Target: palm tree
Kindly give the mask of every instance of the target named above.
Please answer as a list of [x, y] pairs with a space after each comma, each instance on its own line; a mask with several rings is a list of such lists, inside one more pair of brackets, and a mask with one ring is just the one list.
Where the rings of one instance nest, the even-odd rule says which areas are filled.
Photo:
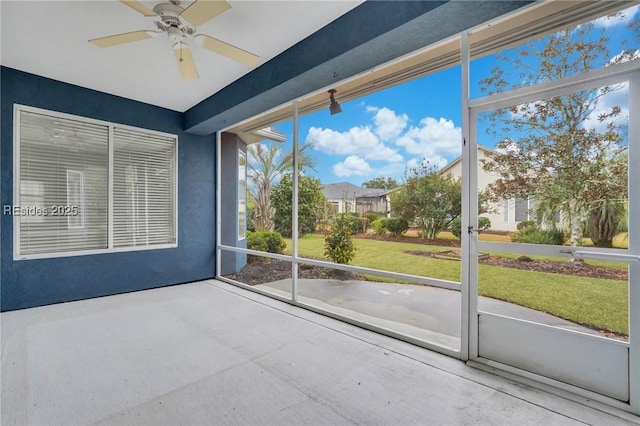
[[587, 232], [595, 247], [613, 247], [613, 239], [619, 232], [623, 232], [626, 228], [626, 210], [625, 208], [626, 204], [625, 200], [604, 199], [599, 206], [591, 211], [586, 224]]
[[[247, 146], [248, 158], [248, 174], [251, 185], [252, 194], [255, 200], [254, 225], [256, 231], [274, 231], [274, 222], [275, 208], [271, 205], [270, 196], [272, 187], [283, 174], [290, 172], [293, 167], [293, 150], [288, 151], [280, 160], [280, 147], [272, 142], [267, 143], [262, 142]], [[300, 147], [298, 154], [298, 169], [302, 170], [306, 167], [315, 170], [316, 160], [307, 153], [313, 145], [307, 144]]]
[[595, 246], [602, 247], [612, 247], [613, 239], [617, 233], [626, 231], [628, 215], [627, 207], [628, 203], [628, 152], [626, 150], [615, 155], [605, 163], [600, 165], [599, 181], [595, 186], [587, 182], [585, 188], [594, 200], [589, 206], [586, 228], [590, 238]]

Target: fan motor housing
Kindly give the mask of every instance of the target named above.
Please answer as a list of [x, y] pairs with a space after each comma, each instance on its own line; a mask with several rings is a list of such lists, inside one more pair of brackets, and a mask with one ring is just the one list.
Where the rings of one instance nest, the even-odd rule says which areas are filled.
[[186, 37], [195, 33], [195, 29], [180, 17], [185, 8], [173, 3], [162, 3], [155, 6], [153, 10], [160, 18], [162, 22], [156, 22], [159, 29], [167, 32], [170, 39], [175, 42], [185, 41]]
[[180, 42], [185, 40], [186, 38], [186, 34], [179, 28], [172, 26], [166, 30], [170, 39], [175, 42]]

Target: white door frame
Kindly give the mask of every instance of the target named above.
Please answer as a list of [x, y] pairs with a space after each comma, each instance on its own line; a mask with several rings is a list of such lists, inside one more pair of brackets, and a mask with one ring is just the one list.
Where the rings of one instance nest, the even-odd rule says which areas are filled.
[[[468, 37], [462, 35], [463, 127], [464, 144], [462, 153], [463, 175], [463, 229], [470, 230], [463, 237], [463, 309], [468, 309], [468, 315], [463, 314], [463, 337], [468, 335], [468, 346], [463, 345], [462, 357], [475, 365], [489, 367], [551, 385], [556, 388], [632, 411], [640, 413], [640, 223], [629, 221], [629, 244], [628, 250], [582, 247], [564, 247], [540, 245], [479, 242], [477, 238], [478, 202], [477, 173], [477, 115], [483, 112], [617, 83], [629, 80], [629, 205], [630, 217], [640, 217], [640, 188], [632, 182], [640, 182], [640, 120], [632, 118], [640, 116], [640, 61], [628, 62], [553, 81], [472, 100], [468, 97]], [[588, 345], [593, 354], [582, 367], [587, 368], [599, 357], [616, 364], [628, 364], [628, 368], [603, 373], [605, 379], [611, 374], [610, 381], [627, 390], [623, 392], [613, 386], [597, 392], [584, 390], [598, 378], [577, 376], [572, 378], [568, 368], [557, 371], [547, 368], [542, 369], [546, 374], [540, 374], [531, 363], [533, 357], [528, 357], [510, 340], [500, 346], [500, 339], [493, 340], [485, 334], [484, 342], [504, 355], [502, 359], [512, 360], [510, 364], [481, 356], [481, 319], [486, 329], [498, 329], [513, 336], [526, 332], [531, 336], [538, 334], [564, 345], [579, 333], [482, 312], [478, 308], [478, 271], [477, 254], [478, 250], [514, 252], [529, 255], [549, 255], [569, 257], [604, 258], [629, 263], [629, 344], [591, 336], [579, 336], [576, 345]], [[553, 358], [557, 353], [547, 348], [534, 356], [553, 366]], [[577, 386], [564, 383], [562, 377], [574, 382]], [[576, 359], [568, 359], [568, 363], [575, 364]], [[590, 353], [574, 351], [574, 358], [579, 353]]]

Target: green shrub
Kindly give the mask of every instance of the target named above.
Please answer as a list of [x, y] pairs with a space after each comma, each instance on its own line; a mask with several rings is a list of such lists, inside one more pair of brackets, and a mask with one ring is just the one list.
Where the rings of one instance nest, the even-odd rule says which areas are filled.
[[523, 221], [518, 223], [517, 226], [517, 230], [519, 231], [525, 228], [534, 227], [536, 227], [537, 226], [535, 221], [531, 220], [526, 220], [528, 221]]
[[488, 229], [491, 228], [491, 222], [489, 218], [485, 217], [479, 217], [478, 220], [478, 231], [483, 231]]
[[401, 236], [407, 231], [409, 227], [409, 223], [407, 219], [400, 217], [393, 217], [384, 219], [385, 223], [385, 228], [395, 236]]
[[386, 221], [383, 217], [372, 222], [372, 227], [376, 235], [385, 235], [387, 230], [386, 227]]
[[346, 264], [353, 260], [356, 250], [352, 240], [353, 230], [353, 219], [356, 219], [356, 225], [358, 222], [354, 215], [347, 214], [337, 214], [333, 216], [331, 223], [331, 233], [324, 236], [324, 253], [327, 258], [337, 263]]
[[451, 232], [456, 238], [461, 239], [461, 219], [462, 218], [458, 217], [451, 222], [450, 226], [450, 230]]
[[372, 223], [378, 219], [382, 218], [384, 216], [381, 213], [373, 211], [369, 211], [365, 212], [360, 216], [365, 217], [369, 220], [369, 223]]
[[562, 230], [553, 229], [551, 230], [544, 230], [534, 226], [527, 226], [510, 235], [512, 241], [522, 243], [539, 244], [562, 245], [566, 239], [566, 236]]
[[284, 253], [287, 244], [280, 233], [273, 231], [260, 231], [258, 232], [248, 232], [247, 237], [247, 248], [252, 250], [263, 251], [280, 254]]

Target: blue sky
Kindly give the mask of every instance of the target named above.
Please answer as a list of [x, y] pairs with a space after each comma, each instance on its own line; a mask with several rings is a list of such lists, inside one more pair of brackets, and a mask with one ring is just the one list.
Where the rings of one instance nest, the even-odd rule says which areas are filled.
[[[312, 154], [317, 161], [316, 171], [306, 171], [308, 175], [316, 177], [324, 184], [347, 181], [357, 185], [379, 176], [392, 177], [402, 183], [406, 168], [420, 164], [424, 159], [438, 167], [444, 166], [461, 154], [461, 116], [460, 67], [458, 66], [351, 101], [342, 103], [342, 113], [330, 116], [328, 108], [299, 118], [299, 140], [301, 144], [313, 142]], [[626, 10], [621, 18], [614, 20], [603, 18], [596, 22], [596, 29], [605, 31], [610, 40], [609, 46], [613, 56], [622, 50], [623, 40], [638, 42], [637, 34], [631, 34], [625, 24], [640, 17], [640, 5]], [[494, 55], [474, 60], [471, 65], [471, 98], [482, 97], [477, 81], [490, 75], [491, 68], [495, 65]], [[292, 123], [288, 121], [274, 127], [287, 136], [287, 142], [280, 145], [283, 152], [291, 148]], [[626, 92], [624, 88], [602, 101], [602, 107], [618, 102], [626, 103]], [[481, 137], [480, 143], [493, 149], [495, 142]], [[517, 50], [506, 52], [507, 56], [517, 54]]]

